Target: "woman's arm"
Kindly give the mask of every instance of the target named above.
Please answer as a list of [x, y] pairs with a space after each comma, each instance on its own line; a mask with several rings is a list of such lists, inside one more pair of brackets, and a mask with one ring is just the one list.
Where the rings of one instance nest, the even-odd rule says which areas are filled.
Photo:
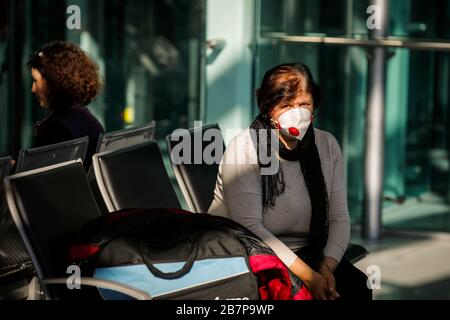
[[330, 291], [329, 285], [326, 279], [319, 273], [315, 271], [311, 268], [301, 259], [297, 257], [289, 268], [293, 273], [303, 281], [311, 292], [314, 298], [321, 300], [328, 300]]
[[289, 249], [286, 245], [271, 233], [263, 224], [263, 209], [261, 179], [261, 172], [257, 160], [256, 151], [250, 136], [249, 132], [243, 132], [231, 140], [224, 154], [219, 169], [219, 178], [221, 181], [223, 191], [223, 195], [230, 217], [253, 232], [258, 236], [270, 247], [271, 247], [286, 266], [290, 266], [297, 257], [293, 251]]
[[336, 140], [333, 136], [333, 149], [335, 156], [329, 203], [329, 207], [330, 211], [329, 216], [329, 232], [327, 244], [324, 250], [324, 254], [328, 265], [333, 271], [342, 258], [347, 248], [350, 238], [350, 220], [347, 201], [347, 195], [345, 178], [344, 173], [344, 164], [341, 150]]

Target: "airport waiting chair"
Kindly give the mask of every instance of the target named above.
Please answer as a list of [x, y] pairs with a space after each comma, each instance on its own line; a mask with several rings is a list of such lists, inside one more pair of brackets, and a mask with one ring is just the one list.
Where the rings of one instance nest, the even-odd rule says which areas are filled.
[[27, 254], [21, 238], [10, 216], [5, 199], [5, 193], [3, 180], [9, 175], [12, 168], [12, 157], [5, 157], [0, 159], [0, 284], [5, 277], [28, 268], [32, 265]]
[[32, 277], [34, 272], [31, 262], [23, 242], [19, 233], [11, 218], [6, 204], [3, 183], [3, 179], [9, 175], [12, 167], [12, 157], [4, 157], [0, 159], [0, 300], [15, 300], [26, 299], [28, 295], [28, 284]]
[[22, 300], [27, 298], [29, 293], [28, 286], [35, 273], [32, 263], [20, 234], [10, 215], [9, 210], [4, 207], [0, 213], [0, 300]]
[[0, 178], [2, 179], [9, 174], [10, 171], [12, 166], [12, 158], [9, 156], [5, 157], [0, 158]]
[[96, 153], [101, 153], [103, 152], [116, 150], [147, 142], [153, 141], [154, 139], [156, 124], [155, 120], [151, 122], [142, 126], [101, 134], [99, 137]]
[[[167, 144], [172, 166], [175, 176], [188, 206], [191, 211], [199, 213], [203, 213], [207, 212], [213, 199], [213, 193], [216, 183], [218, 171], [218, 165], [222, 157], [225, 147], [224, 141], [218, 124], [212, 124], [172, 133], [166, 137]], [[214, 146], [216, 151], [219, 150], [220, 155], [212, 154], [219, 161], [212, 163], [206, 163], [203, 155], [196, 164], [195, 153], [195, 143], [200, 143], [201, 140], [201, 148], [202, 156], [206, 146]], [[185, 158], [182, 163], [176, 163], [174, 157], [179, 156], [184, 156], [184, 154], [176, 152], [172, 155], [172, 151], [181, 143], [187, 143], [186, 148], [190, 149], [189, 157]], [[210, 136], [206, 139], [202, 138], [207, 131]], [[194, 142], [196, 140], [200, 141]]]
[[[2, 221], [2, 217], [4, 210], [6, 206], [3, 181], [4, 178], [9, 175], [12, 168], [12, 157], [8, 156], [0, 158], [0, 229], [1, 231]], [[1, 262], [0, 264], [0, 275], [1, 273]], [[0, 262], [1, 260], [2, 255], [1, 253], [0, 255]], [[1, 250], [0, 248], [0, 254]], [[0, 235], [1, 237], [1, 232]], [[0, 244], [1, 246], [1, 241]]]
[[87, 136], [85, 137], [63, 142], [41, 147], [25, 150], [21, 150], [18, 158], [15, 172], [18, 173], [69, 161], [80, 159], [84, 161], [86, 156], [89, 140]]
[[9, 155], [8, 157], [4, 157], [0, 158], [0, 210], [4, 202], [4, 196], [3, 179], [10, 173], [12, 166], [12, 159]]
[[[210, 145], [211, 136], [216, 137], [214, 143], [217, 143], [216, 147], [221, 150], [225, 150], [224, 140], [220, 134], [220, 127], [216, 124], [211, 124], [184, 131], [176, 132], [171, 134], [166, 137], [168, 148], [173, 169], [178, 183], [189, 207], [191, 211], [198, 212], [207, 212], [213, 199], [219, 164], [217, 161], [208, 165], [202, 157], [201, 163], [197, 164], [194, 163], [194, 141], [196, 133], [203, 137], [204, 133], [212, 129], [208, 138], [206, 142], [202, 141], [202, 146], [201, 151], [203, 156], [204, 149]], [[172, 155], [172, 152], [177, 145], [182, 142], [187, 138], [191, 143], [190, 158], [188, 163], [174, 163]], [[369, 252], [361, 245], [350, 243], [347, 249], [344, 257], [350, 262], [355, 263], [365, 257]]]
[[[34, 272], [30, 258], [17, 228], [11, 219], [11, 215], [6, 205], [0, 210], [0, 249], [2, 252], [0, 260], [0, 274], [3, 282], [9, 283], [12, 278], [25, 276], [27, 277]], [[17, 161], [15, 171], [17, 173], [23, 172], [67, 161], [72, 160], [80, 159], [84, 160], [88, 146], [88, 137], [81, 138], [41, 147], [20, 151]]]
[[[33, 262], [38, 278], [36, 292], [43, 291], [46, 299], [60, 299], [71, 297], [67, 288], [67, 275], [64, 261], [67, 255], [67, 247], [75, 234], [88, 222], [100, 216], [98, 208], [90, 190], [82, 162], [78, 160], [55, 165], [10, 176], [5, 179], [5, 188], [8, 205], [14, 221], [18, 228]], [[129, 287], [117, 283], [90, 278], [81, 278], [81, 286], [95, 287], [113, 290], [120, 292], [136, 299], [150, 299], [149, 295]], [[38, 293], [32, 298], [42, 298]]]
[[[156, 122], [152, 121], [145, 125], [112, 132], [100, 134], [97, 146], [96, 153], [101, 153], [103, 152], [117, 150], [147, 142], [154, 141]], [[87, 173], [90, 186], [102, 214], [106, 214], [108, 211], [107, 207], [104, 201], [97, 183], [93, 168], [91, 165]]]
[[113, 151], [108, 151], [93, 156], [93, 165], [97, 181], [99, 188], [107, 207], [110, 212], [128, 208], [181, 208], [180, 204], [171, 183], [165, 168], [160, 150], [156, 142], [149, 142]]
[[361, 260], [369, 254], [369, 252], [361, 245], [353, 243], [349, 243], [349, 244], [346, 251], [344, 255], [344, 258], [353, 264]]

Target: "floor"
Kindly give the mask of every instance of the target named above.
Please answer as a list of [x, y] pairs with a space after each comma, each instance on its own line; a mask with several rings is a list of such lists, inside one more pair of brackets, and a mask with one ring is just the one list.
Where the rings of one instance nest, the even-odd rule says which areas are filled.
[[[369, 250], [370, 254], [355, 265], [369, 276], [374, 274], [374, 270], [380, 273], [380, 289], [374, 289], [374, 299], [378, 300], [405, 299], [430, 299], [435, 300], [450, 299], [450, 234], [442, 233], [386, 231], [380, 241], [376, 242], [363, 241], [359, 236], [359, 231], [355, 231], [352, 238], [352, 242], [362, 244]], [[376, 281], [371, 282], [376, 285]]]
[[450, 233], [450, 208], [449, 199], [432, 193], [425, 193], [424, 195], [409, 198], [403, 203], [399, 205], [387, 206], [383, 209], [383, 222], [387, 227], [406, 230], [435, 231]]

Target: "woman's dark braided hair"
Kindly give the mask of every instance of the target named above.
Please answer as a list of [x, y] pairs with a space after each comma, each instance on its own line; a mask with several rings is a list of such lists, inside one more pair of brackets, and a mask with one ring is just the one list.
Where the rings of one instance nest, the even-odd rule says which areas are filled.
[[[312, 123], [304, 137], [295, 150], [286, 150], [281, 143], [279, 153], [282, 158], [289, 160], [298, 160], [300, 165], [310, 198], [312, 209], [309, 237], [309, 245], [313, 256], [310, 263], [316, 266], [323, 258], [323, 250], [326, 244], [328, 236], [328, 197], [325, 180], [322, 171], [321, 162], [315, 140], [314, 130]], [[307, 66], [300, 63], [293, 64], [282, 64], [267, 71], [262, 81], [262, 85], [256, 92], [258, 105], [260, 113], [249, 127], [256, 130], [267, 130], [266, 150], [270, 150], [272, 136], [270, 132], [274, 128], [270, 120], [270, 113], [274, 107], [288, 105], [304, 91], [312, 95], [315, 110], [319, 106], [321, 98], [320, 89], [314, 81], [311, 73]], [[264, 211], [275, 206], [276, 200], [285, 190], [284, 174], [280, 163], [280, 168], [275, 175], [261, 175], [263, 202]], [[265, 167], [259, 159], [260, 139], [257, 133], [257, 153], [260, 167]]]

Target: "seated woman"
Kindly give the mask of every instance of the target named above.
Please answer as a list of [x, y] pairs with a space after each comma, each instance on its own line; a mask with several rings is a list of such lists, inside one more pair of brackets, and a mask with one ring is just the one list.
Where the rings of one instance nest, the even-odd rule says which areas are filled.
[[89, 168], [92, 156], [95, 152], [99, 135], [104, 132], [103, 127], [86, 106], [95, 99], [101, 90], [101, 82], [97, 65], [76, 45], [66, 42], [52, 42], [33, 54], [28, 63], [33, 80], [32, 91], [37, 98], [41, 107], [50, 109], [50, 114], [41, 121], [37, 122], [34, 129], [36, 147], [47, 145], [88, 136], [89, 144], [85, 161], [85, 168]]
[[[320, 103], [320, 92], [307, 66], [300, 64], [285, 64], [274, 67], [266, 73], [257, 92], [257, 101], [260, 113], [250, 126], [254, 131], [247, 129], [232, 139], [220, 164], [213, 202], [208, 213], [231, 218], [251, 230], [270, 246], [287, 267], [306, 284], [314, 298], [327, 300], [344, 299], [372, 299], [372, 292], [367, 286], [367, 276], [343, 258], [350, 238], [350, 220], [348, 210], [343, 158], [337, 141], [330, 133], [316, 129], [312, 125], [313, 113]], [[259, 157], [261, 149], [269, 151], [272, 147], [270, 136], [280, 144], [275, 153], [279, 166], [275, 174], [268, 175], [261, 172], [265, 166]], [[262, 129], [270, 139], [260, 139]]]

